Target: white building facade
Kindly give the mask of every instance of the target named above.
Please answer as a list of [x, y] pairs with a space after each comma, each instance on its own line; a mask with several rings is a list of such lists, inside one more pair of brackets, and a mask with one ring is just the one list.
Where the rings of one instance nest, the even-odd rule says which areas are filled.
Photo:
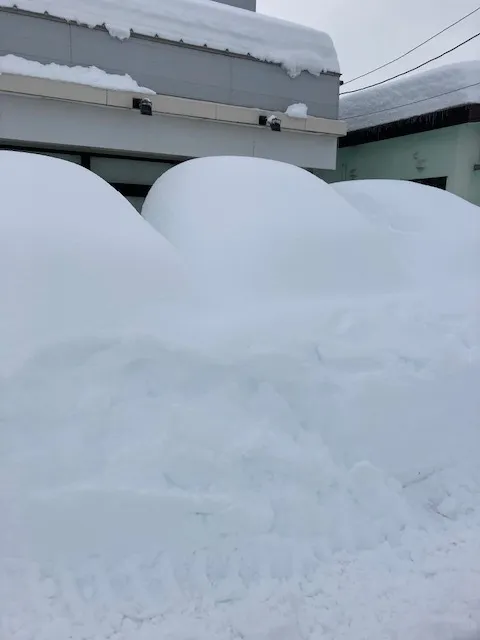
[[[169, 167], [186, 159], [210, 155], [247, 155], [281, 160], [310, 169], [335, 169], [337, 141], [347, 128], [338, 118], [340, 77], [335, 51], [327, 35], [255, 13], [254, 0], [225, 0], [225, 4], [181, 0], [157, 2], [145, 0], [145, 17], [129, 10], [129, 0], [119, 3], [120, 10], [112, 16], [103, 0], [65, 0], [48, 3], [48, 15], [42, 0], [0, 1], [0, 76], [0, 148], [27, 150], [57, 155], [90, 168], [111, 183], [139, 208], [151, 184]], [[308, 106], [308, 118], [289, 118], [284, 114], [289, 105], [302, 102]], [[264, 119], [276, 114], [281, 120], [281, 131], [272, 131]], [[137, 102], [145, 98], [150, 100], [152, 116], [141, 115]], [[95, 66], [101, 79], [89, 85], [84, 70]], [[130, 75], [132, 87], [116, 86], [115, 77]], [[200, 16], [207, 27], [198, 26]]]

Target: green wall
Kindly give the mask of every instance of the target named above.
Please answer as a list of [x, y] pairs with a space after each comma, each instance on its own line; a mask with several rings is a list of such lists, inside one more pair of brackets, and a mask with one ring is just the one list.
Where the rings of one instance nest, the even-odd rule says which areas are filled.
[[351, 147], [339, 148], [336, 171], [324, 171], [316, 172], [321, 178], [329, 182], [357, 179], [393, 179], [408, 180], [441, 177], [447, 176], [447, 190], [480, 205], [480, 171], [474, 171], [473, 166], [480, 163], [480, 124], [471, 123]]

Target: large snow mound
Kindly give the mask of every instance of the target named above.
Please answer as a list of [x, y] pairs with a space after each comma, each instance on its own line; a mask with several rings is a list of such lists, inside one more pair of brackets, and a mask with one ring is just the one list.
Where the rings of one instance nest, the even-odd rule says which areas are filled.
[[304, 71], [317, 75], [323, 72], [340, 73], [337, 55], [331, 39], [327, 34], [307, 27], [208, 0], [123, 0], [119, 2], [108, 0], [0, 0], [0, 7], [13, 7], [41, 14], [45, 13], [92, 27], [105, 25], [112, 36], [124, 39], [129, 37], [131, 32], [165, 39], [249, 56], [264, 61], [280, 64], [294, 77]]
[[138, 85], [128, 74], [122, 75], [110, 74], [93, 66], [89, 67], [76, 66], [70, 67], [54, 63], [44, 64], [9, 54], [4, 56], [0, 56], [0, 74], [11, 74], [79, 84], [105, 89], [140, 93], [155, 94], [153, 90]]
[[[248, 310], [249, 327], [239, 310], [216, 309], [216, 324], [192, 307], [190, 329], [199, 343], [176, 349], [160, 337], [80, 341], [41, 352], [0, 385], [1, 450], [0, 615], [8, 640], [119, 639], [155, 640], [159, 635], [170, 638], [317, 640], [319, 631], [327, 640], [394, 637], [439, 640], [467, 639], [478, 623], [480, 495], [478, 464], [480, 400], [476, 391], [480, 382], [478, 327], [468, 299], [455, 304], [409, 298], [274, 307]], [[199, 346], [205, 334], [211, 341], [207, 352]]]
[[[404, 264], [411, 277], [420, 284], [434, 286], [437, 282], [441, 287], [469, 278], [477, 282], [480, 272], [480, 211], [478, 207], [450, 193], [427, 186], [406, 181], [382, 180], [359, 180], [342, 182], [332, 185], [333, 189], [359, 210], [375, 224], [384, 229], [389, 230], [404, 258]], [[452, 220], [456, 222], [452, 231]]]
[[350, 130], [361, 129], [435, 112], [456, 106], [480, 102], [480, 61], [467, 61], [447, 65], [419, 73], [376, 87], [340, 97], [340, 119], [345, 120]]
[[[18, 317], [25, 312], [31, 330], [43, 334], [47, 307], [60, 339], [42, 349], [29, 348], [25, 361], [0, 379], [0, 635], [7, 640], [292, 640], [345, 639], [473, 640], [479, 631], [480, 555], [480, 428], [480, 330], [477, 282], [465, 265], [445, 280], [445, 268], [402, 289], [390, 272], [389, 251], [407, 262], [413, 254], [411, 231], [417, 229], [415, 251], [431, 252], [429, 213], [415, 203], [424, 190], [411, 190], [402, 195], [405, 210], [386, 211], [386, 225], [373, 201], [354, 208], [332, 188], [302, 171], [263, 161], [186, 163], [184, 173], [174, 170], [171, 191], [165, 201], [167, 219], [176, 230], [178, 210], [167, 211], [169, 203], [185, 203], [187, 214], [179, 219], [182, 258], [196, 257], [203, 241], [212, 249], [218, 270], [235, 275], [244, 295], [233, 301], [223, 280], [219, 291], [202, 286], [200, 274], [183, 288], [182, 270], [173, 248], [99, 179], [72, 165], [19, 154], [1, 154], [2, 198], [6, 192], [10, 209], [0, 217], [1, 318]], [[301, 249], [313, 257], [307, 230], [316, 234], [311, 243], [318, 247], [319, 229], [313, 225], [313, 205], [325, 235], [318, 252], [336, 244], [326, 263], [332, 282], [329, 290], [284, 286], [286, 267], [307, 274]], [[434, 205], [457, 247], [471, 251], [471, 228], [464, 224], [459, 201], [440, 195]], [[371, 271], [362, 271], [353, 236], [376, 268], [384, 267], [383, 288], [372, 287]], [[78, 313], [76, 336], [63, 340], [64, 315]], [[361, 269], [354, 292], [342, 270]], [[268, 263], [268, 279], [258, 269], [262, 255]], [[235, 167], [240, 186], [232, 188], [231, 168]], [[26, 182], [33, 187], [29, 196], [18, 189]], [[273, 249], [263, 255], [269, 230]], [[207, 170], [217, 170], [215, 191]], [[275, 176], [280, 194], [276, 197], [270, 181]], [[112, 323], [98, 333], [98, 319]], [[0, 346], [10, 337], [3, 324]], [[239, 222], [239, 200], [247, 220]], [[244, 275], [236, 257], [243, 251]], [[392, 200], [402, 191], [391, 184]], [[203, 168], [204, 192], [196, 168]], [[398, 231], [404, 215], [410, 224]], [[215, 277], [210, 265], [203, 277]]]
[[403, 284], [402, 271], [389, 244], [389, 238], [320, 179], [299, 168], [275, 161], [242, 157], [198, 158], [178, 165], [159, 178], [149, 193], [141, 214], [180, 251], [200, 281], [227, 294], [285, 295], [353, 293], [366, 290], [388, 291]]
[[75, 164], [42, 155], [0, 151], [0, 353], [3, 357], [31, 349], [33, 345], [104, 330], [112, 331], [137, 315], [143, 316], [148, 299], [172, 299], [184, 284], [181, 263], [171, 246], [145, 222], [122, 196], [98, 176]]

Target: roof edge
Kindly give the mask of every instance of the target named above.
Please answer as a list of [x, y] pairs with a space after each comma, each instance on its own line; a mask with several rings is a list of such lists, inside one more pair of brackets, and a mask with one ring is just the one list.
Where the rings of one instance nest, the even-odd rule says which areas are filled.
[[344, 138], [339, 140], [339, 146], [343, 148], [401, 137], [418, 133], [422, 133], [458, 125], [476, 122], [480, 122], [480, 103], [470, 103], [456, 106], [391, 122], [351, 131]]
[[[215, 48], [206, 44], [195, 44], [184, 40], [170, 39], [156, 34], [154, 35], [137, 31], [131, 27], [129, 37], [161, 43], [166, 43], [179, 47], [193, 49], [199, 51], [206, 51], [214, 54], [250, 60], [285, 68], [289, 76], [290, 74], [283, 61], [266, 60], [249, 53], [237, 52], [228, 48]], [[38, 19], [42, 19], [65, 24], [73, 25], [91, 30], [97, 30], [105, 32], [112, 35], [106, 23], [93, 25], [90, 25], [80, 19], [66, 18], [46, 11], [42, 13], [25, 8], [19, 7], [15, 4], [11, 6], [0, 5], [0, 13], [4, 12], [18, 15], [18, 14]], [[301, 72], [293, 74], [292, 78], [301, 73], [308, 73], [314, 76], [324, 75], [338, 77], [342, 75], [341, 70], [335, 70], [323, 69], [317, 72], [313, 72], [308, 68], [304, 68]], [[242, 10], [246, 13], [261, 17], [270, 17], [257, 12]], [[292, 26], [301, 28], [302, 26], [291, 22]], [[328, 33], [318, 32], [328, 37]], [[337, 54], [332, 41], [332, 47]], [[221, 7], [223, 3], [219, 3]]]

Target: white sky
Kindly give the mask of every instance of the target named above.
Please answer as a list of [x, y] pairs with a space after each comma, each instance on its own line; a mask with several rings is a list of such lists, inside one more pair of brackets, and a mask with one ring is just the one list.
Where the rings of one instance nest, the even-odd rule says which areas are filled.
[[[345, 81], [396, 57], [480, 5], [480, 0], [257, 0], [257, 11], [297, 22], [328, 32], [333, 39], [339, 56], [343, 77]], [[350, 86], [352, 88], [380, 80], [407, 69], [439, 54], [480, 31], [480, 11], [470, 18], [399, 62]], [[455, 52], [445, 57], [434, 66], [462, 60], [480, 59], [480, 37]]]

